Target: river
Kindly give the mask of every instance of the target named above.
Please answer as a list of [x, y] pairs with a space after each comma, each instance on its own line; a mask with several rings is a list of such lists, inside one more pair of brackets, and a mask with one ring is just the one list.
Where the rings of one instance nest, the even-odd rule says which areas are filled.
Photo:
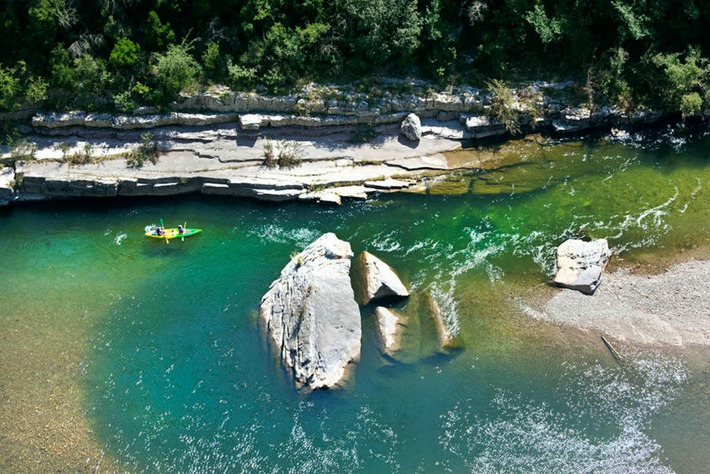
[[[430, 194], [383, 194], [365, 202], [347, 202], [339, 208], [295, 203], [277, 205], [202, 197], [33, 204], [0, 210], [0, 302], [0, 334], [0, 470], [121, 470], [153, 472], [343, 472], [702, 472], [710, 463], [710, 409], [708, 357], [657, 348], [621, 346], [627, 362], [617, 365], [595, 335], [527, 318], [517, 303], [531, 294], [556, 291], [545, 286], [554, 268], [554, 250], [566, 237], [584, 235], [608, 238], [618, 265], [651, 266], [683, 252], [706, 248], [710, 237], [710, 139], [668, 129], [616, 139], [564, 140], [531, 145], [498, 171], [430, 180]], [[398, 306], [417, 320], [418, 331], [399, 362], [381, 356], [369, 307], [363, 309], [362, 359], [345, 389], [300, 395], [266, 345], [255, 320], [260, 299], [291, 256], [326, 231], [350, 242], [355, 252], [369, 250], [395, 268], [415, 296]], [[465, 346], [449, 354], [437, 353], [435, 335], [421, 308], [423, 294], [433, 295]], [[143, 227], [163, 218], [167, 227], [182, 223], [203, 229], [202, 235], [168, 243], [143, 237]]]

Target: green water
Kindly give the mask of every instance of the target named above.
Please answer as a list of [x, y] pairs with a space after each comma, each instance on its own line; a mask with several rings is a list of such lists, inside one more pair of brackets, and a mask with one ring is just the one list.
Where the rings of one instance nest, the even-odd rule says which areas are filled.
[[[710, 164], [707, 159], [708, 138], [687, 139], [675, 133], [655, 133], [619, 142], [554, 142], [522, 157], [522, 163], [481, 176], [461, 176], [456, 185], [464, 194], [434, 195], [451, 183], [431, 181], [432, 195], [380, 195], [377, 199], [330, 208], [297, 204], [274, 205], [194, 197], [171, 200], [31, 205], [0, 212], [2, 263], [0, 330], [16, 345], [73, 342], [70, 327], [81, 331], [81, 408], [100, 446], [126, 470], [152, 472], [313, 471], [408, 472], [701, 472], [709, 463], [707, 372], [693, 369], [682, 357], [648, 349], [625, 348], [629, 363], [619, 367], [593, 336], [531, 320], [515, 306], [519, 296], [544, 289], [554, 264], [554, 248], [568, 236], [583, 234], [609, 238], [612, 249], [630, 261], [649, 251], [665, 253], [707, 244], [710, 234]], [[393, 266], [415, 294], [401, 309], [415, 314], [423, 294], [432, 294], [442, 307], [449, 325], [461, 335], [466, 348], [447, 355], [438, 354], [423, 320], [420, 341], [408, 350], [405, 364], [386, 359], [379, 353], [369, 307], [363, 309], [362, 358], [347, 389], [302, 395], [296, 392], [259, 332], [255, 316], [261, 297], [291, 256], [326, 231], [350, 242], [354, 251], [369, 250]], [[143, 227], [164, 217], [168, 226], [181, 223], [205, 229], [202, 235], [168, 244], [143, 237]], [[0, 373], [0, 395], [6, 382], [13, 368], [5, 366]], [[8, 331], [20, 323], [30, 330], [20, 333]]]

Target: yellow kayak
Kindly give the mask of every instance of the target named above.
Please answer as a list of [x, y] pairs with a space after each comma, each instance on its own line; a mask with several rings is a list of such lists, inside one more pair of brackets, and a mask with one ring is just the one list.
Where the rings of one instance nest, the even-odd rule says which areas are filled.
[[165, 240], [187, 237], [200, 233], [203, 229], [191, 228], [184, 228], [182, 233], [180, 233], [178, 228], [168, 228], [162, 229], [162, 233], [158, 235], [157, 231], [158, 227], [148, 226], [150, 227], [146, 227], [145, 236], [148, 237]]

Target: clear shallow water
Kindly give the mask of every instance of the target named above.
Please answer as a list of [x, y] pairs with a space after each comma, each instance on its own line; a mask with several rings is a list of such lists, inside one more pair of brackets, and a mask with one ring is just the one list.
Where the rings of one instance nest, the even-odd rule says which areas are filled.
[[[163, 201], [31, 206], [0, 213], [4, 275], [0, 298], [11, 310], [0, 318], [0, 330], [21, 320], [59, 334], [56, 343], [70, 342], [65, 326], [81, 328], [80, 386], [85, 414], [99, 444], [128, 469], [138, 471], [215, 471], [590, 472], [700, 472], [710, 458], [677, 435], [680, 425], [690, 440], [707, 440], [708, 402], [703, 388], [708, 374], [694, 372], [681, 359], [650, 350], [635, 350], [624, 367], [617, 366], [593, 338], [528, 320], [515, 309], [514, 298], [547, 280], [554, 264], [554, 249], [565, 237], [582, 232], [609, 239], [613, 248], [631, 260], [641, 249], [667, 252], [705, 244], [710, 236], [710, 167], [707, 162], [708, 139], [688, 141], [669, 133], [617, 142], [560, 143], [529, 150], [522, 164], [476, 177], [461, 177], [456, 186], [469, 192], [453, 196], [385, 195], [368, 203], [350, 203], [336, 209], [290, 204], [277, 206], [197, 198]], [[367, 249], [390, 263], [417, 294], [432, 293], [444, 310], [451, 328], [463, 336], [465, 350], [440, 356], [423, 319], [418, 346], [409, 348], [407, 363], [395, 363], [380, 356], [369, 309], [363, 308], [363, 356], [347, 389], [299, 396], [265, 345], [254, 318], [260, 299], [291, 255], [328, 230], [351, 242], [355, 252]], [[203, 235], [168, 244], [143, 237], [142, 227], [161, 218], [205, 229]], [[48, 337], [30, 332], [12, 336], [16, 345]], [[422, 300], [415, 295], [402, 309], [415, 313]]]

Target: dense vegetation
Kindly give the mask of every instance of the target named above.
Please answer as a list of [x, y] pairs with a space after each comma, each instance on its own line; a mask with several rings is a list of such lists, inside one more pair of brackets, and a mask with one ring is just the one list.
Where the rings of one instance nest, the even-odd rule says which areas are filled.
[[40, 103], [53, 108], [118, 108], [126, 111], [140, 104], [164, 105], [180, 92], [219, 83], [241, 90], [259, 88], [278, 94], [303, 81], [348, 81], [372, 75], [425, 77], [444, 85], [463, 82], [481, 84], [492, 78], [511, 79], [574, 78], [584, 85], [590, 101], [612, 103], [624, 106], [658, 105], [692, 114], [708, 108], [708, 91], [710, 36], [704, 29], [710, 22], [710, 2], [701, 0], [104, 0], [4, 0], [0, 9], [0, 110], [10, 110], [22, 103]]

